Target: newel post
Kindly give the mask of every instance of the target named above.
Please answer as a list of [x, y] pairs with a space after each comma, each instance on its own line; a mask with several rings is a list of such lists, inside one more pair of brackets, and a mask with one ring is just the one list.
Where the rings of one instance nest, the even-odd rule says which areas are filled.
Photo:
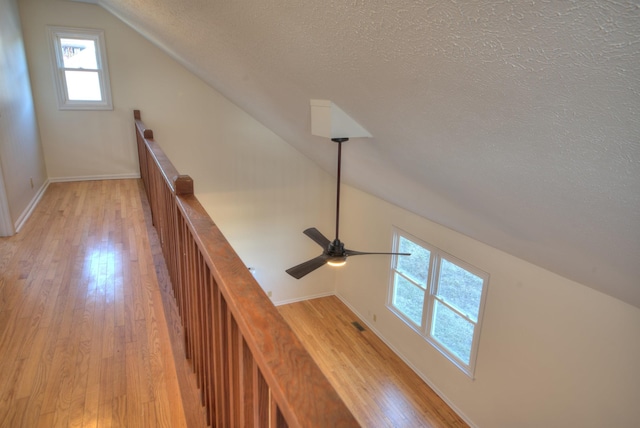
[[[142, 132], [142, 136], [146, 139], [153, 139], [153, 131], [150, 129], [144, 129]], [[134, 110], [134, 119], [137, 121], [141, 121], [141, 114], [140, 110]], [[141, 129], [145, 125], [141, 123]]]
[[193, 183], [193, 179], [188, 175], [179, 175], [173, 177], [173, 182], [176, 196], [183, 195], [192, 195], [194, 186]]

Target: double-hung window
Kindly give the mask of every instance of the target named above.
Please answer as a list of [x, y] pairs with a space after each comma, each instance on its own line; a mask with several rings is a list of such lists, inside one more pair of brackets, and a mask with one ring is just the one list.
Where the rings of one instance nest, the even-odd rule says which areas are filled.
[[104, 36], [104, 32], [100, 30], [60, 27], [48, 27], [58, 104], [59, 109], [66, 110], [113, 110], [112, 104]]
[[392, 260], [391, 275], [387, 305], [391, 310], [469, 376], [473, 377], [480, 334], [481, 321], [488, 283], [488, 274], [396, 228], [394, 232], [394, 251], [411, 253], [411, 256], [394, 256]]

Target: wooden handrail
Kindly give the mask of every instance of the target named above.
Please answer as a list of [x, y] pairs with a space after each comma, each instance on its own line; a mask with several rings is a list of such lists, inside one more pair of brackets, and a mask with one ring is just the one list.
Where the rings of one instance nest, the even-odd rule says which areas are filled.
[[140, 112], [136, 110], [134, 115], [141, 176], [151, 208], [154, 226], [158, 230], [176, 301], [184, 327], [186, 357], [191, 361], [210, 426], [222, 427], [347, 427], [358, 426], [357, 422], [316, 364], [208, 214], [193, 193], [193, 182], [189, 176], [180, 175], [160, 147], [153, 139], [153, 132], [142, 123]]

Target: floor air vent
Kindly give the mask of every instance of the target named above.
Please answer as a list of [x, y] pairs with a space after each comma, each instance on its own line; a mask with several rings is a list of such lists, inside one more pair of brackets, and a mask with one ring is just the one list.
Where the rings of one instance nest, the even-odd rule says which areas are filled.
[[353, 321], [355, 322], [352, 322], [352, 325], [357, 329], [360, 331], [364, 331], [365, 330], [363, 326], [362, 328], [362, 324], [361, 326], [357, 321]]

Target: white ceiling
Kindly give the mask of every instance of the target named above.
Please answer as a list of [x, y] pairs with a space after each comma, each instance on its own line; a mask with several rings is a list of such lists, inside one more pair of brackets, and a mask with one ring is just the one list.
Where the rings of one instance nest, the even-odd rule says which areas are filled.
[[466, 1], [444, 0], [419, 1], [331, 0], [96, 0], [103, 6], [184, 64], [188, 68], [332, 174], [335, 167], [335, 146], [310, 135], [309, 99], [330, 99], [373, 134], [373, 139], [350, 141], [344, 150], [344, 180], [354, 186], [535, 264], [640, 307], [640, 2], [636, 0]]

